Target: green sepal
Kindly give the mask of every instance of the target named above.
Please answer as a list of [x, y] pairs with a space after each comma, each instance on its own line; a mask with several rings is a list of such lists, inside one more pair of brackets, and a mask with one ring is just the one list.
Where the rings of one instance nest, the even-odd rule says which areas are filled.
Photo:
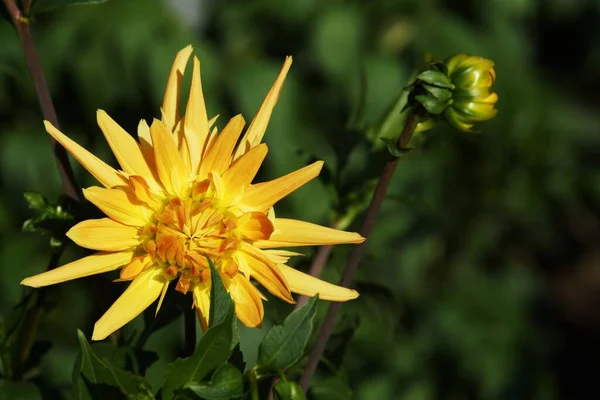
[[427, 70], [417, 75], [417, 80], [423, 81], [423, 82], [443, 88], [453, 89], [454, 86], [447, 75], [439, 71], [433, 70]]
[[447, 106], [449, 105], [449, 101], [443, 101], [435, 98], [435, 96], [422, 94], [415, 96], [415, 99], [424, 107], [426, 111], [434, 115], [438, 115], [442, 113]]

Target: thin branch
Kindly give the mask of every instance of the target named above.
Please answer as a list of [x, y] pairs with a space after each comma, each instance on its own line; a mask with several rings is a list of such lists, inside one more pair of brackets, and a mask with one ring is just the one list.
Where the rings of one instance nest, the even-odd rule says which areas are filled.
[[[330, 307], [323, 324], [319, 335], [310, 355], [308, 364], [304, 371], [300, 381], [300, 385], [305, 393], [307, 390], [311, 379], [318, 365], [326, 345], [335, 325], [336, 318], [341, 308], [342, 303], [333, 302]], [[384, 199], [386, 195], [388, 187], [398, 164], [400, 158], [396, 158], [386, 163], [383, 170], [367, 211], [360, 233], [363, 237], [368, 238], [372, 230]], [[344, 271], [340, 284], [341, 286], [348, 287], [352, 282], [355, 273], [362, 257], [366, 241], [353, 247]], [[400, 149], [407, 149], [411, 138], [418, 122], [418, 117], [412, 113], [408, 116], [403, 130], [398, 141], [398, 145]]]
[[[48, 120], [58, 129], [60, 129], [56, 113], [46, 82], [38, 55], [36, 51], [30, 29], [29, 19], [23, 15], [14, 0], [3, 0], [5, 4], [16, 30], [22, 46], [28, 68], [30, 72], [44, 119]], [[73, 171], [70, 165], [65, 149], [53, 139], [51, 139], [53, 152], [59, 171], [66, 195], [78, 201], [80, 200], [80, 191], [76, 183]]]

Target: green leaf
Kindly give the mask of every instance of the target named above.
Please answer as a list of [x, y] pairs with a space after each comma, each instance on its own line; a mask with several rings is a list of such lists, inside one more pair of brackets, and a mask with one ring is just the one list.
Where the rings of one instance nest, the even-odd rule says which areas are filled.
[[0, 400], [35, 400], [42, 399], [42, 395], [40, 391], [36, 385], [30, 382], [13, 382], [4, 380], [0, 380]]
[[46, 12], [59, 8], [69, 6], [76, 5], [99, 4], [104, 3], [109, 0], [33, 0], [33, 3], [31, 7], [31, 15], [39, 13]]
[[122, 398], [125, 396], [129, 398], [152, 398], [152, 392], [150, 384], [143, 378], [135, 375], [131, 373], [114, 367], [107, 362], [100, 359], [93, 351], [90, 345], [82, 332], [78, 330], [78, 337], [81, 348], [81, 354], [76, 365], [76, 370], [74, 375], [75, 393], [75, 398], [80, 399], [97, 399], [116, 398]]
[[419, 101], [428, 112], [435, 115], [438, 115], [442, 113], [448, 104], [448, 102], [446, 101], [439, 100], [434, 97], [430, 95], [418, 95], [414, 98]]
[[200, 340], [193, 355], [187, 358], [182, 359], [180, 358], [168, 366], [165, 380], [165, 384], [162, 390], [162, 399], [168, 400], [173, 398], [176, 391], [191, 383], [199, 382], [213, 369], [227, 361], [231, 352], [231, 345], [233, 337], [233, 324], [234, 314], [232, 308], [229, 313], [222, 323], [209, 329]]
[[275, 326], [270, 329], [265, 336], [259, 347], [258, 359], [258, 363], [257, 367], [260, 372], [277, 372], [289, 367], [293, 364], [302, 356], [310, 334], [315, 313], [318, 296], [315, 296], [304, 306], [289, 315], [281, 326]]
[[274, 387], [277, 400], [306, 400], [304, 393], [301, 388], [297, 383], [290, 381], [280, 381]]
[[211, 271], [211, 280], [210, 303], [209, 328], [221, 323], [226, 319], [229, 314], [233, 312], [234, 308], [234, 305], [229, 294], [225, 288], [212, 260], [206, 255]]
[[64, 196], [55, 204], [49, 203], [47, 199], [37, 192], [28, 191], [23, 194], [30, 209], [34, 211], [34, 216], [23, 223], [22, 230], [26, 232], [36, 232], [50, 236], [50, 243], [53, 248], [57, 248], [62, 246], [64, 236], [66, 232], [71, 226], [74, 219], [73, 212], [74, 206], [73, 201]]
[[240, 371], [230, 364], [224, 364], [217, 369], [212, 376], [211, 381], [206, 383], [195, 383], [185, 386], [201, 398], [209, 400], [224, 400], [242, 396], [244, 387], [243, 377]]
[[441, 72], [432, 70], [427, 70], [418, 75], [417, 79], [430, 84], [443, 88], [453, 88], [454, 86], [450, 80], [448, 76]]

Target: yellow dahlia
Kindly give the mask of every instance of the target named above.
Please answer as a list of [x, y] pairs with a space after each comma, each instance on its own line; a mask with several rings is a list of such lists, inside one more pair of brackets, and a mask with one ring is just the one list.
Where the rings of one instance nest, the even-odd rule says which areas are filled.
[[215, 119], [208, 120], [201, 85], [199, 60], [194, 56], [191, 88], [184, 116], [179, 116], [181, 81], [193, 48], [189, 45], [178, 53], [168, 79], [160, 120], [155, 119], [150, 127], [143, 119], [138, 126], [138, 142], [103, 111], [97, 113], [98, 123], [122, 170], [114, 169], [60, 132], [49, 121], [44, 121], [47, 132], [66, 148], [103, 186], [84, 189], [84, 196], [108, 217], [78, 223], [66, 235], [79, 245], [99, 252], [55, 269], [23, 280], [24, 285], [40, 287], [121, 268], [119, 281], [131, 281], [128, 287], [95, 325], [92, 340], [102, 340], [134, 318], [158, 299], [157, 312], [171, 282], [180, 293], [193, 293], [194, 304], [202, 327], [206, 329], [209, 312], [210, 272], [206, 255], [211, 258], [234, 302], [237, 317], [248, 327], [260, 327], [264, 313], [262, 301], [264, 297], [250, 280], [254, 279], [274, 295], [290, 303], [294, 302], [291, 292], [336, 301], [345, 301], [358, 297], [357, 291], [324, 282], [287, 266], [287, 259], [298, 254], [279, 248], [363, 242], [359, 234], [336, 230], [303, 221], [275, 217], [274, 204], [318, 175], [323, 163], [317, 162], [272, 181], [251, 184], [267, 153], [267, 144], [260, 144], [292, 61], [291, 57], [286, 58], [280, 73], [250, 125], [239, 141], [245, 122], [241, 115], [233, 117], [219, 134], [213, 125]]

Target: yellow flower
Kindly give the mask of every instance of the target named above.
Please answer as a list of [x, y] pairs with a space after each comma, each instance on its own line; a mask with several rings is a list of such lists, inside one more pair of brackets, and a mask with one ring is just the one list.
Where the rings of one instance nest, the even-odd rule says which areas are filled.
[[74, 226], [66, 235], [79, 245], [99, 252], [50, 271], [22, 280], [24, 285], [39, 287], [119, 269], [121, 281], [132, 281], [124, 292], [95, 325], [92, 340], [102, 340], [134, 318], [158, 299], [157, 313], [171, 281], [179, 293], [191, 292], [202, 327], [206, 329], [209, 312], [210, 272], [205, 254], [213, 260], [224, 284], [233, 299], [237, 316], [248, 327], [259, 327], [263, 318], [263, 296], [250, 280], [254, 279], [274, 295], [290, 303], [294, 302], [291, 292], [336, 301], [345, 301], [358, 297], [357, 291], [324, 282], [287, 266], [289, 258], [299, 254], [279, 248], [364, 242], [360, 234], [341, 231], [294, 219], [276, 218], [273, 207], [277, 202], [318, 175], [323, 163], [317, 162], [272, 181], [251, 184], [267, 153], [267, 144], [260, 144], [292, 61], [291, 57], [286, 58], [280, 73], [253, 120], [239, 141], [245, 122], [241, 115], [233, 117], [219, 134], [213, 125], [215, 118], [208, 120], [201, 85], [199, 60], [194, 57], [191, 89], [184, 116], [179, 115], [181, 80], [193, 48], [189, 46], [178, 52], [168, 80], [160, 120], [154, 120], [150, 127], [142, 120], [138, 127], [138, 142], [103, 111], [97, 113], [98, 123], [122, 170], [114, 169], [60, 132], [46, 120], [47, 132], [66, 148], [103, 186], [84, 189], [84, 196], [108, 217], [84, 221]]
[[451, 105], [444, 109], [444, 118], [457, 129], [469, 132], [476, 122], [486, 121], [494, 117], [497, 112], [495, 105], [498, 100], [498, 95], [493, 91], [496, 75], [493, 61], [481, 57], [459, 54], [446, 61], [447, 72], [450, 82], [454, 85]]

